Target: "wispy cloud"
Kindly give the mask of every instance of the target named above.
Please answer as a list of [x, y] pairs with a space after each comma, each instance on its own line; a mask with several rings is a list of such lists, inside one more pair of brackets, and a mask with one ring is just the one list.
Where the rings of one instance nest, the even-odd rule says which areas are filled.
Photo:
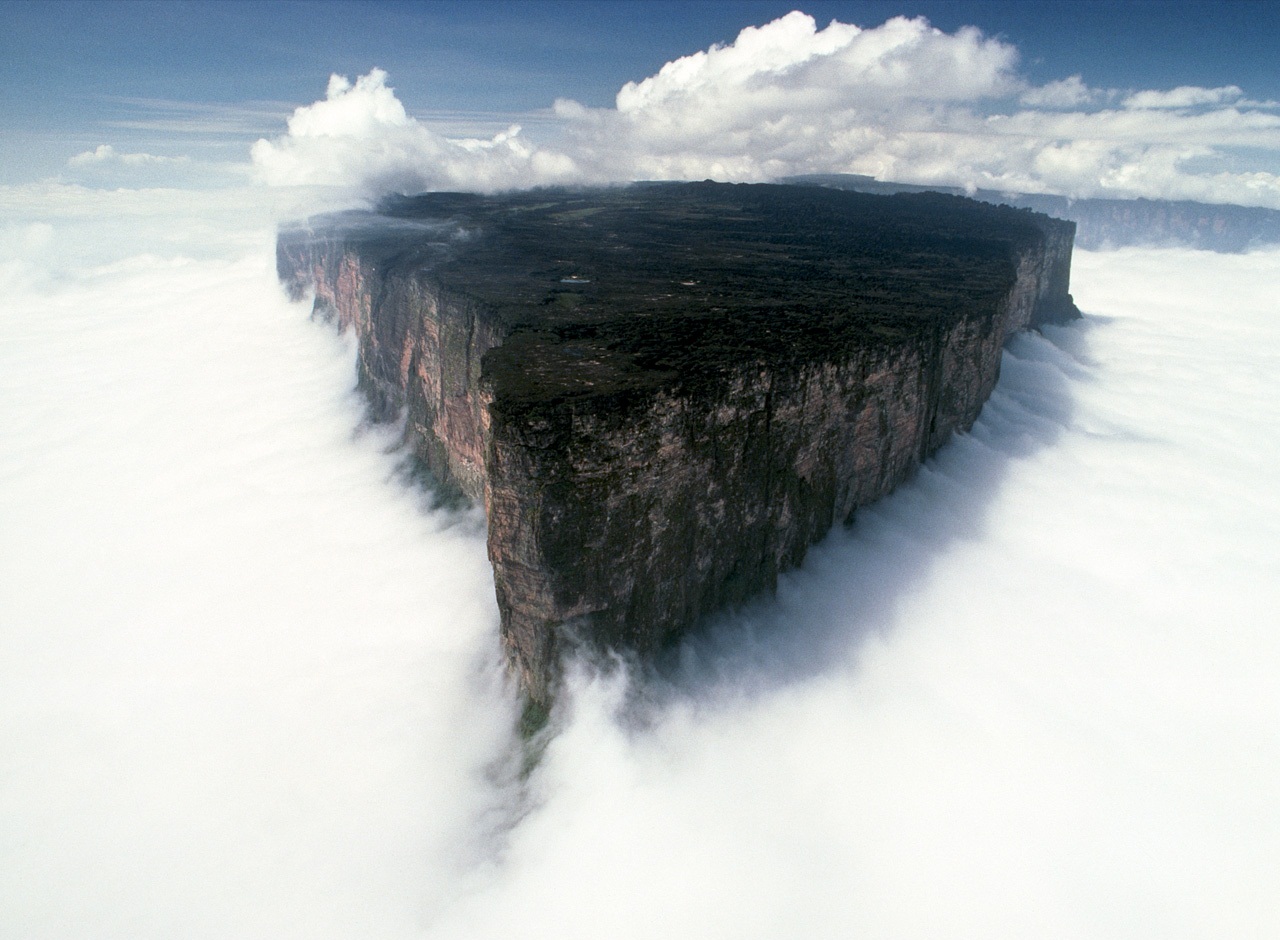
[[263, 101], [231, 104], [185, 101], [157, 98], [114, 96], [101, 96], [102, 113], [97, 122], [100, 127], [152, 131], [176, 135], [224, 135], [238, 137], [269, 133], [276, 129], [296, 105], [285, 102]]
[[92, 150], [81, 152], [69, 158], [68, 165], [78, 167], [89, 166], [116, 162], [128, 166], [145, 166], [184, 164], [192, 162], [189, 156], [172, 157], [162, 156], [145, 153], [118, 153], [113, 146], [104, 144]]
[[1168, 109], [1183, 109], [1201, 106], [1227, 105], [1236, 103], [1244, 97], [1243, 91], [1237, 86], [1226, 86], [1215, 88], [1208, 88], [1193, 86], [1180, 86], [1174, 89], [1166, 91], [1142, 91], [1134, 93], [1124, 100], [1123, 106], [1129, 108]]

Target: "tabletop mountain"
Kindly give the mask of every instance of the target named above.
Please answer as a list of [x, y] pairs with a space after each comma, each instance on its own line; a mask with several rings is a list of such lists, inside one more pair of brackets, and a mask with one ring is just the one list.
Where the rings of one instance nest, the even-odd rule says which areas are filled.
[[533, 702], [549, 702], [567, 642], [650, 653], [673, 641], [705, 615], [773, 588], [779, 572], [801, 564], [809, 546], [863, 505], [886, 494], [956, 431], [969, 428], [997, 381], [1002, 345], [1011, 331], [1077, 315], [1068, 291], [1074, 225], [1034, 213], [935, 193], [873, 195], [798, 185], [639, 184], [605, 190], [543, 190], [493, 196], [442, 193], [392, 199], [374, 212], [338, 214], [280, 232], [278, 273], [296, 298], [313, 292], [316, 311], [355, 331], [359, 341], [359, 381], [379, 417], [403, 413], [414, 452], [439, 481], [484, 504], [505, 651]]

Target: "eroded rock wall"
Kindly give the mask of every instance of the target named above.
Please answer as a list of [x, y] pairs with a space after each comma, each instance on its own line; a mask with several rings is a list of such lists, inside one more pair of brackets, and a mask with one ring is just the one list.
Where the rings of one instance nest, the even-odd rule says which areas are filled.
[[351, 329], [358, 340], [358, 380], [376, 419], [390, 419], [404, 412], [407, 440], [427, 468], [445, 485], [454, 487], [475, 501], [483, 499], [488, 412], [479, 388], [482, 356], [502, 340], [503, 333], [484, 309], [467, 299], [448, 295], [423, 272], [378, 262], [376, 254], [339, 237], [282, 238], [277, 260], [280, 277], [295, 300], [314, 292], [314, 315], [334, 321], [341, 329]]
[[712, 391], [553, 402], [513, 414], [494, 408], [486, 492], [490, 552], [508, 652], [534, 699], [550, 698], [562, 643], [583, 640], [597, 646], [654, 651], [678, 636], [701, 617], [775, 587], [778, 574], [801, 564], [809, 547], [861, 507], [887, 494], [954, 432], [970, 427], [996, 382], [1009, 304], [1035, 285], [1018, 283], [1003, 307], [911, 344], [859, 349], [787, 374], [749, 363]]
[[1074, 223], [1045, 218], [1040, 226], [1044, 240], [1042, 245], [1024, 245], [1016, 254], [1016, 282], [1006, 306], [1005, 334], [1009, 335], [1020, 330], [1073, 318], [1078, 316], [1069, 292], [1069, 280], [1074, 241]]

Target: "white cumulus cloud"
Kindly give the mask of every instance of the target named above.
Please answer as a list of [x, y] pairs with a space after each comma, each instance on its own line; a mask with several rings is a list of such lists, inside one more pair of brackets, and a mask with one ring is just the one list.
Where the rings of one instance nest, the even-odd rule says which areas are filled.
[[1044, 85], [1027, 89], [1020, 97], [1021, 103], [1030, 107], [1052, 110], [1060, 109], [1067, 110], [1086, 105], [1095, 100], [1100, 93], [1086, 85], [1080, 75], [1074, 75], [1065, 79], [1052, 81]]
[[1252, 102], [1238, 86], [1119, 92], [1091, 87], [1078, 75], [1034, 86], [1019, 73], [1017, 48], [970, 27], [946, 34], [921, 18], [894, 18], [873, 29], [833, 21], [821, 29], [811, 16], [796, 11], [769, 23], [744, 29], [735, 40], [671, 61], [652, 76], [622, 86], [613, 107], [592, 108], [564, 98], [555, 102], [536, 142], [523, 136], [518, 125], [488, 139], [448, 137], [408, 114], [379, 69], [354, 81], [332, 77], [325, 99], [295, 111], [285, 135], [253, 146], [257, 174], [269, 183], [338, 186], [372, 198], [387, 192], [450, 189], [488, 191], [561, 183], [599, 183], [646, 179], [703, 179], [758, 181], [805, 173], [859, 173], [905, 182], [1091, 196], [1189, 198], [1280, 207], [1280, 119], [1266, 102]]
[[272, 184], [349, 187], [371, 196], [393, 191], [422, 191], [432, 189], [461, 189], [487, 191], [574, 180], [580, 175], [572, 161], [562, 155], [541, 151], [523, 141], [518, 125], [488, 140], [447, 138], [408, 116], [379, 68], [353, 83], [338, 75], [331, 76], [325, 100], [297, 109], [288, 122], [288, 134], [274, 141], [260, 140], [252, 147], [252, 158], [261, 179]]

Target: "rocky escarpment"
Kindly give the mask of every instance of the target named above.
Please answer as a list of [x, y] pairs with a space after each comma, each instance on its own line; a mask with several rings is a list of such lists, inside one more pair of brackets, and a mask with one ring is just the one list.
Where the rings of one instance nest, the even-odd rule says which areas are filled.
[[1077, 242], [1084, 248], [1099, 250], [1131, 246], [1162, 247], [1186, 247], [1221, 252], [1238, 253], [1280, 243], [1280, 212], [1266, 208], [1169, 200], [1133, 199], [1068, 199], [1052, 196], [1020, 195], [1002, 197], [1002, 201], [1077, 222], [1078, 231]]
[[548, 702], [566, 642], [652, 651], [672, 641], [704, 615], [773, 587], [780, 572], [801, 563], [809, 546], [861, 506], [887, 493], [953, 433], [972, 424], [998, 378], [1001, 346], [1011, 330], [1076, 315], [1068, 291], [1073, 226], [1043, 216], [936, 194], [884, 197], [800, 187], [705, 184], [639, 186], [607, 191], [546, 191], [496, 197], [439, 194], [395, 201], [379, 213], [342, 216], [280, 234], [279, 274], [297, 297], [314, 290], [316, 310], [357, 331], [361, 382], [379, 413], [405, 409], [408, 438], [433, 474], [485, 505], [505, 649], [533, 700]]

